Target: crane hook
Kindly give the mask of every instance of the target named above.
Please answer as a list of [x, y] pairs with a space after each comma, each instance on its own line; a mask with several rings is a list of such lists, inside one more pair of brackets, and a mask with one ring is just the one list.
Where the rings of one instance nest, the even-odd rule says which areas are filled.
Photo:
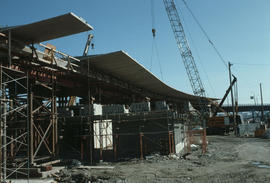
[[152, 32], [154, 38], [156, 34], [156, 31], [153, 27]]

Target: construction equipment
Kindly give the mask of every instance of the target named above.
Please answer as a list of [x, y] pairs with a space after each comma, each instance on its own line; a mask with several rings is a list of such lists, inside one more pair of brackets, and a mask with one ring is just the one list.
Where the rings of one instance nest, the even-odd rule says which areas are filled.
[[163, 0], [168, 17], [178, 46], [185, 67], [194, 95], [198, 96], [199, 98], [199, 109], [203, 127], [205, 128], [205, 123], [207, 117], [208, 119], [207, 102], [203, 100], [206, 98], [205, 90], [202, 83], [201, 79], [190, 48], [183, 28], [178, 12], [175, 5], [174, 0]]
[[[238, 80], [233, 75], [234, 79], [230, 85], [221, 101], [218, 105], [211, 100], [206, 98], [205, 90], [202, 83], [199, 73], [197, 68], [190, 48], [179, 16], [178, 12], [175, 5], [174, 0], [163, 0], [168, 17], [178, 46], [188, 76], [194, 95], [199, 96], [199, 107], [201, 118], [203, 122], [203, 127], [205, 130], [207, 122], [207, 127], [211, 130], [223, 131], [228, 128], [232, 125], [231, 120], [234, 117], [216, 117], [217, 111], [219, 110], [224, 111], [221, 107], [236, 81]], [[208, 112], [207, 101], [213, 105], [211, 106], [215, 106], [215, 109], [213, 117], [209, 118]], [[236, 120], [239, 121], [239, 116], [236, 116]]]
[[[86, 42], [85, 48], [83, 54], [83, 56], [87, 56], [88, 55], [89, 47], [91, 43], [91, 42], [94, 37], [92, 34], [89, 34]], [[78, 97], [74, 96], [70, 96], [68, 103], [68, 106], [72, 106], [75, 105], [76, 99]], [[93, 44], [92, 42], [92, 49], [94, 45]]]
[[[225, 100], [232, 89], [237, 80], [238, 79], [233, 75], [233, 79], [234, 78], [232, 82], [226, 91], [226, 92], [219, 104], [216, 106], [214, 106], [213, 115], [208, 119], [206, 124], [207, 128], [207, 134], [211, 134], [224, 135], [224, 133], [229, 133], [229, 131], [235, 127], [234, 120], [234, 116], [232, 116], [228, 114], [224, 116], [216, 116], [218, 111], [222, 109], [222, 106]], [[242, 122], [240, 115], [236, 115], [235, 118], [236, 125], [237, 124], [241, 124]], [[223, 109], [222, 111], [224, 112]]]
[[[230, 115], [231, 116], [216, 116], [210, 117], [207, 121], [207, 128], [206, 130], [208, 135], [223, 135], [227, 133], [227, 135], [230, 131], [234, 130], [234, 116]], [[242, 119], [240, 115], [236, 115], [236, 123], [238, 124], [242, 124]]]
[[184, 65], [188, 75], [194, 95], [201, 97], [205, 97], [206, 96], [204, 88], [196, 65], [190, 48], [180, 19], [178, 12], [175, 5], [174, 0], [163, 0], [165, 7], [175, 38], [183, 60]]
[[[85, 48], [83, 54], [83, 56], [87, 56], [89, 49], [89, 45], [90, 47], [91, 42], [94, 37], [92, 34], [89, 34], [86, 42]], [[93, 48], [93, 43], [92, 46]]]
[[[234, 79], [233, 80], [232, 82], [226, 91], [225, 95], [223, 97], [218, 106], [218, 108], [221, 108], [225, 100], [232, 89], [232, 88], [236, 82], [237, 80], [237, 78], [233, 75], [232, 75]], [[213, 113], [213, 116], [216, 116], [218, 111], [218, 109], [216, 108]]]

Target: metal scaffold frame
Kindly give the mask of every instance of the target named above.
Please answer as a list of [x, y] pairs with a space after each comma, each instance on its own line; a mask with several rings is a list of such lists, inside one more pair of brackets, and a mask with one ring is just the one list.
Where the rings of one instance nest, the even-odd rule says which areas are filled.
[[[32, 68], [30, 66], [22, 72], [19, 67], [10, 62], [9, 66], [7, 67], [1, 65], [0, 77], [1, 105], [0, 110], [1, 114], [0, 145], [1, 149], [0, 154], [0, 173], [1, 181], [5, 183], [8, 178], [15, 177], [29, 177], [29, 167], [34, 168], [39, 162], [43, 162], [51, 159], [57, 157], [58, 153], [58, 140], [57, 117], [56, 94], [56, 75], [54, 69], [47, 70], [47, 72], [44, 76], [43, 70], [39, 71]], [[32, 60], [34, 60], [34, 49], [32, 55]], [[45, 77], [41, 79], [41, 83], [39, 80], [41, 76]], [[46, 91], [44, 93], [39, 91]]]
[[9, 177], [13, 176], [17, 177], [21, 175], [29, 177], [28, 149], [28, 128], [27, 123], [28, 119], [27, 112], [27, 89], [28, 91], [27, 82], [27, 76], [25, 76], [23, 72], [17, 71], [0, 65], [0, 77], [1, 103], [0, 107], [1, 117], [0, 134], [1, 132], [0, 144], [1, 148], [0, 155], [0, 173], [1, 181], [5, 183]]
[[[55, 158], [58, 154], [58, 141], [57, 118], [57, 112], [56, 85], [56, 78], [57, 80], [56, 71], [52, 68], [54, 68], [54, 62], [52, 61], [51, 64], [51, 69], [48, 70], [42, 82], [38, 81], [39, 74], [41, 76], [43, 71], [31, 70], [27, 70], [27, 75], [29, 76], [28, 83], [28, 99], [29, 109], [28, 107], [29, 131], [30, 135], [29, 140], [29, 161], [31, 165], [37, 164], [38, 161], [50, 160], [51, 158]], [[55, 59], [55, 49], [48, 49], [51, 53], [49, 56], [51, 61]], [[34, 62], [36, 58], [34, 57], [35, 53], [35, 49], [32, 45], [32, 58]]]
[[[56, 147], [58, 142], [57, 133], [57, 118], [56, 99], [55, 92], [54, 94], [55, 89], [55, 85], [53, 82], [51, 89], [51, 97], [46, 97], [34, 95], [33, 84], [29, 86], [28, 100], [29, 104], [29, 117], [30, 135], [31, 133], [30, 140], [30, 163], [34, 165], [34, 162], [39, 160], [38, 155], [43, 155], [47, 154], [47, 155], [55, 157], [57, 153], [57, 149]], [[43, 150], [43, 153], [40, 153], [42, 147], [47, 150]]]

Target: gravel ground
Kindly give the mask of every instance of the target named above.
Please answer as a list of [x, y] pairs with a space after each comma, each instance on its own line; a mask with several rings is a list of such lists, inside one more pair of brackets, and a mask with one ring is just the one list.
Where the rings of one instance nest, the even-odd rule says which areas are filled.
[[131, 161], [125, 162], [102, 164], [104, 166], [114, 166], [114, 169], [102, 170], [79, 169], [65, 170], [60, 173], [60, 182], [80, 182], [84, 183], [93, 182], [122, 183], [141, 183], [145, 182], [150, 183], [170, 183], [174, 182], [185, 183], [193, 182], [206, 183], [229, 183], [270, 182], [270, 139], [244, 138], [239, 138], [232, 136], [208, 136], [208, 150], [206, 154], [201, 156], [201, 150], [194, 150], [191, 154], [186, 156], [186, 159], [175, 156], [170, 157], [157, 155], [149, 156], [146, 160], [140, 161], [135, 159]]

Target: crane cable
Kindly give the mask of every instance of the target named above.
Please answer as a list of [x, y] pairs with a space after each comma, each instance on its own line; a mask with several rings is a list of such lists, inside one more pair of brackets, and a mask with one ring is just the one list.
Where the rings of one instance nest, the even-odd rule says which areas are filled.
[[157, 61], [158, 59], [159, 67], [160, 71], [161, 79], [164, 80], [163, 77], [161, 62], [160, 60], [159, 53], [155, 37], [156, 37], [155, 21], [154, 8], [154, 0], [151, 0], [151, 10], [152, 26], [152, 34], [153, 38], [152, 43], [151, 61], [150, 66], [150, 72], [152, 69], [152, 65], [154, 52], [156, 53]]
[[159, 55], [159, 53], [155, 38], [153, 38], [153, 42], [155, 47], [156, 52], [156, 56], [159, 64], [160, 73], [162, 81], [164, 80], [163, 77], [163, 75], [161, 63]]
[[[214, 95], [217, 96], [217, 95], [213, 86], [207, 73], [205, 69], [205, 67], [200, 56], [199, 52], [194, 40], [190, 31], [187, 24], [186, 23], [184, 16], [182, 12], [183, 11], [179, 11], [180, 14], [182, 18], [182, 21], [185, 26], [190, 39], [192, 44], [194, 48], [194, 50], [197, 56], [202, 69], [205, 75], [209, 85]], [[180, 10], [180, 9], [178, 6], [177, 8]], [[206, 93], [208, 96], [207, 92]]]
[[228, 70], [228, 66], [225, 60], [218, 49], [217, 48], [213, 42], [213, 40], [212, 42], [209, 36], [206, 32], [204, 28], [202, 26], [199, 21], [196, 17], [194, 13], [192, 11], [187, 4], [185, 0], [182, 0], [187, 9], [190, 13], [193, 18], [198, 25], [201, 30], [207, 39], [210, 44], [213, 48], [223, 63]]
[[151, 11], [152, 25], [152, 29], [153, 37], [155, 37], [153, 30], [154, 30], [155, 24], [155, 20], [154, 7], [154, 0], [151, 0]]
[[151, 54], [150, 65], [150, 72], [152, 72], [152, 65], [153, 59], [154, 49], [154, 45], [155, 31], [154, 26], [155, 28], [155, 24], [154, 9], [154, 4], [153, 0], [150, 0], [151, 6], [150, 4], [151, 12], [152, 28], [152, 37], [153, 35], [152, 46]]

